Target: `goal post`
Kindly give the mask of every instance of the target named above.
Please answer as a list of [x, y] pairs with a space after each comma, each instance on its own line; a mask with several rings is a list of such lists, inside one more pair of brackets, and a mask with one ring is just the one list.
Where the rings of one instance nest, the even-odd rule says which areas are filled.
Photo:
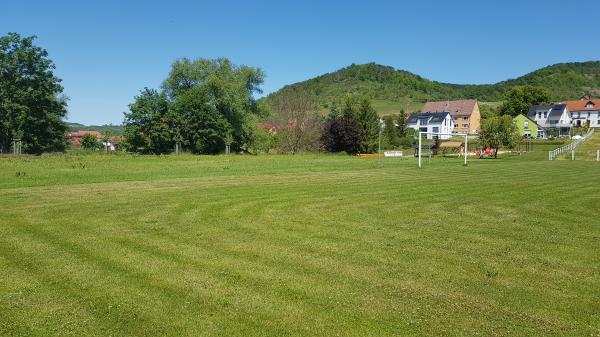
[[458, 137], [464, 137], [464, 165], [467, 165], [468, 161], [468, 133], [447, 133], [431, 132], [419, 131], [418, 148], [418, 167], [421, 168], [422, 166], [422, 135], [440, 136]]

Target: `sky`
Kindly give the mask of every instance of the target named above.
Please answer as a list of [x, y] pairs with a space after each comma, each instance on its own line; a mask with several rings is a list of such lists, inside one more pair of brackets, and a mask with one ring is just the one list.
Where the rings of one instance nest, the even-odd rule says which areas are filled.
[[516, 77], [554, 63], [600, 60], [599, 24], [596, 13], [600, 12], [600, 1], [459, 1], [309, 1], [108, 1], [21, 1], [2, 0], [0, 8], [0, 36], [14, 31], [24, 36], [37, 35], [37, 45], [46, 49], [56, 66], [55, 74], [63, 80], [64, 94], [69, 97], [68, 121], [89, 124], [121, 124], [128, 106], [143, 87], [159, 88], [177, 58], [209, 58], [226, 57], [236, 64], [260, 67], [266, 74], [263, 90], [265, 95], [286, 85], [305, 80], [349, 65], [373, 62], [409, 71], [436, 81], [473, 84], [492, 83]]

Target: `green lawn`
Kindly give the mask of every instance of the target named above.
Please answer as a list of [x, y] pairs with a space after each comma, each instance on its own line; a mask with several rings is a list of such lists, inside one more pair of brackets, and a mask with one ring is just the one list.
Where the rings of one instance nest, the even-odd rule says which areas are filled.
[[599, 163], [588, 161], [547, 161], [547, 151], [496, 160], [473, 160], [466, 168], [456, 159], [435, 159], [419, 171], [414, 159], [362, 159], [338, 155], [266, 156], [156, 156], [90, 155], [0, 159], [0, 336], [396, 336], [400, 335], [527, 336], [598, 336], [600, 332], [600, 185], [596, 179], [584, 179], [600, 170]]
[[576, 149], [576, 160], [596, 160], [597, 156], [596, 151], [600, 149], [600, 130], [596, 130], [592, 136], [579, 145]]

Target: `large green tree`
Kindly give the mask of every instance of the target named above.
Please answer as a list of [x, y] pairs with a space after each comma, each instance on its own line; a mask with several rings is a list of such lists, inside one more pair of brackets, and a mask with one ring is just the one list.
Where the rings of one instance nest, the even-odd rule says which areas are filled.
[[175, 143], [177, 122], [176, 117], [172, 112], [170, 108], [170, 103], [165, 93], [152, 89], [145, 88], [139, 95], [135, 97], [135, 102], [129, 105], [130, 112], [125, 114], [125, 127], [126, 147], [129, 151], [156, 154], [167, 153], [173, 150]]
[[499, 111], [501, 115], [506, 115], [515, 116], [521, 114], [526, 114], [531, 106], [535, 104], [546, 104], [550, 102], [551, 98], [549, 91], [541, 87], [528, 85], [522, 86], [515, 86], [509, 89], [504, 95], [504, 103], [500, 106]]
[[184, 58], [173, 63], [170, 73], [163, 83], [161, 91], [145, 89], [130, 107], [130, 113], [125, 113], [125, 126], [130, 150], [154, 153], [163, 153], [172, 151], [176, 141], [180, 141], [183, 146], [192, 152], [212, 154], [223, 151], [226, 144], [230, 145], [232, 150], [246, 149], [253, 139], [256, 127], [256, 119], [263, 113], [253, 96], [260, 91], [260, 86], [263, 82], [264, 75], [261, 69], [234, 65], [228, 60], [223, 58], [214, 60], [204, 59], [189, 60]]
[[22, 140], [22, 150], [27, 153], [38, 154], [47, 151], [63, 151], [66, 145], [65, 134], [67, 127], [63, 121], [66, 114], [66, 99], [62, 94], [63, 89], [58, 78], [54, 74], [55, 65], [48, 57], [47, 51], [34, 45], [35, 36], [23, 37], [16, 33], [10, 33], [0, 38], [0, 153], [9, 151], [13, 139], [18, 138]]
[[482, 147], [488, 147], [494, 150], [494, 158], [497, 158], [498, 150], [502, 147], [512, 148], [517, 145], [519, 138], [516, 125], [515, 125], [511, 116], [507, 115], [499, 116], [492, 117], [482, 120], [481, 125], [481, 129], [479, 135], [479, 142]]
[[223, 58], [211, 60], [207, 59], [190, 60], [184, 58], [175, 62], [172, 66], [171, 72], [163, 83], [163, 88], [168, 95], [175, 103], [176, 110], [184, 126], [194, 125], [195, 128], [186, 127], [182, 135], [185, 142], [194, 152], [203, 153], [215, 153], [221, 151], [224, 147], [225, 139], [230, 139], [232, 150], [238, 150], [246, 148], [252, 140], [255, 131], [256, 117], [261, 115], [261, 110], [253, 96], [257, 93], [261, 93], [260, 87], [264, 80], [264, 73], [258, 68], [234, 65], [227, 59]]

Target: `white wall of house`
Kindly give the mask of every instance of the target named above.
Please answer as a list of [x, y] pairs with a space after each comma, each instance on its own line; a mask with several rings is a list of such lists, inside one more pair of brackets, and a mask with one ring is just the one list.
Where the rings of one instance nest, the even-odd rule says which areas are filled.
[[[409, 123], [407, 126], [417, 131], [417, 132], [422, 131], [433, 133], [438, 133], [451, 134], [454, 129], [454, 124], [451, 116], [447, 113], [445, 120], [439, 123], [433, 123], [421, 124], [419, 118], [416, 123]], [[451, 135], [443, 135], [438, 138], [444, 140], [451, 138]], [[426, 139], [432, 139], [434, 135], [428, 134]]]
[[558, 119], [554, 119], [546, 118], [545, 124], [541, 125], [543, 126], [552, 127], [566, 127], [571, 126], [572, 122], [572, 120], [570, 116], [570, 114], [567, 108], [565, 108], [562, 112], [562, 113]]
[[589, 121], [591, 127], [600, 127], [600, 111], [589, 111], [574, 111], [570, 112], [570, 116], [572, 121], [572, 125], [575, 127], [579, 126], [583, 126]]

